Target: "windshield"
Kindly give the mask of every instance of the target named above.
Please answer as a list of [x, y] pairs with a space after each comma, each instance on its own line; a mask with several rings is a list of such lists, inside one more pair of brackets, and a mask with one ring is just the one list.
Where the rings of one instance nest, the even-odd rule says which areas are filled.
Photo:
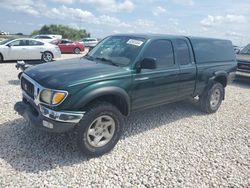
[[89, 52], [86, 58], [92, 60], [99, 60], [105, 63], [108, 63], [119, 66], [127, 66], [132, 63], [134, 62], [144, 44], [145, 40], [145, 38], [134, 37], [130, 36], [110, 36], [112, 37], [108, 37], [99, 43], [93, 50]]
[[240, 53], [241, 54], [250, 54], [250, 44], [248, 45], [241, 50]]
[[6, 39], [2, 41], [1, 40], [0, 45], [3, 45], [13, 40], [14, 39]]

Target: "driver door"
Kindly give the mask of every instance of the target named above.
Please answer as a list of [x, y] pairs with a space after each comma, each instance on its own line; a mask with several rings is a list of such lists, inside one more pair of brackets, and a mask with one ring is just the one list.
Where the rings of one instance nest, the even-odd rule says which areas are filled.
[[151, 58], [156, 59], [156, 69], [143, 69], [138, 73], [133, 74], [132, 105], [133, 110], [137, 110], [166, 103], [174, 100], [178, 97], [179, 93], [179, 81], [178, 83], [179, 66], [175, 63], [173, 49], [172, 41], [165, 39], [158, 39], [151, 42], [146, 48], [143, 53], [143, 58]]
[[21, 60], [25, 59], [27, 51], [25, 47], [25, 41], [27, 40], [19, 40], [19, 39], [14, 41], [10, 43], [9, 43], [7, 51], [8, 60]]

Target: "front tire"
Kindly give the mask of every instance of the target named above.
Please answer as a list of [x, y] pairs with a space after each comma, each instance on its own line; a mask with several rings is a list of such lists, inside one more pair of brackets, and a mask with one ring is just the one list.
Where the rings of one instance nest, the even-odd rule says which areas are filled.
[[124, 122], [123, 116], [117, 108], [111, 104], [106, 102], [97, 102], [87, 108], [83, 118], [80, 122], [77, 128], [77, 145], [81, 152], [87, 156], [91, 157], [95, 157], [100, 156], [112, 150], [117, 143], [122, 133], [123, 127], [123, 120]]
[[224, 97], [224, 94], [225, 90], [222, 84], [217, 82], [214, 82], [211, 86], [206, 89], [200, 97], [199, 101], [200, 103], [201, 110], [207, 113], [214, 113], [217, 111], [221, 104]]

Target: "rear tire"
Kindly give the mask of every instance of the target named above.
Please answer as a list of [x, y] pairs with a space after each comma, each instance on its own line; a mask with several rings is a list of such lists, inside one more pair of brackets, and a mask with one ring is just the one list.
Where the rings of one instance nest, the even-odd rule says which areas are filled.
[[74, 51], [75, 54], [80, 54], [81, 50], [79, 48], [75, 48]]
[[208, 113], [214, 113], [217, 111], [221, 104], [224, 97], [224, 94], [225, 90], [222, 84], [217, 82], [215, 82], [211, 84], [210, 87], [207, 88], [200, 97], [199, 99], [200, 105], [202, 111]]
[[42, 55], [42, 61], [45, 62], [51, 62], [53, 59], [53, 54], [50, 52], [44, 52]]
[[123, 116], [117, 108], [111, 104], [106, 102], [96, 102], [87, 108], [83, 118], [80, 122], [76, 129], [77, 133], [77, 145], [81, 152], [87, 156], [92, 157], [97, 157], [107, 153], [112, 150], [117, 143], [122, 133], [123, 127], [123, 120], [124, 122]]

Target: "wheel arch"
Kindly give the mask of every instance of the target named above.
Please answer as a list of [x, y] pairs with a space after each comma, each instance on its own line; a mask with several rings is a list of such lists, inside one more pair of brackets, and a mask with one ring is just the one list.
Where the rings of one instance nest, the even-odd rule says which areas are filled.
[[216, 81], [214, 82], [218, 82], [222, 84], [224, 88], [225, 87], [226, 87], [228, 82], [227, 77], [228, 77], [228, 73], [224, 71], [217, 71], [219, 72], [215, 72], [213, 77], [210, 78], [208, 83], [209, 85], [213, 82]]
[[79, 101], [74, 107], [74, 108], [78, 109], [82, 109], [92, 104], [97, 101], [103, 101], [108, 102], [117, 107], [123, 115], [128, 116], [130, 112], [130, 99], [127, 93], [124, 89], [117, 87], [105, 87], [103, 88], [99, 88], [92, 91], [83, 96]]
[[[213, 84], [217, 82], [221, 84], [223, 84], [221, 85], [225, 88], [227, 85], [227, 76], [228, 76], [227, 72], [223, 71], [217, 71], [219, 72], [215, 72], [213, 77], [211, 77], [208, 81], [208, 83], [206, 89], [203, 91], [205, 91], [210, 88]], [[223, 101], [225, 98], [225, 91], [224, 89], [223, 96]]]
[[53, 52], [49, 50], [45, 50], [43, 53], [47, 52], [52, 54], [53, 59], [54, 57], [54, 56]]

